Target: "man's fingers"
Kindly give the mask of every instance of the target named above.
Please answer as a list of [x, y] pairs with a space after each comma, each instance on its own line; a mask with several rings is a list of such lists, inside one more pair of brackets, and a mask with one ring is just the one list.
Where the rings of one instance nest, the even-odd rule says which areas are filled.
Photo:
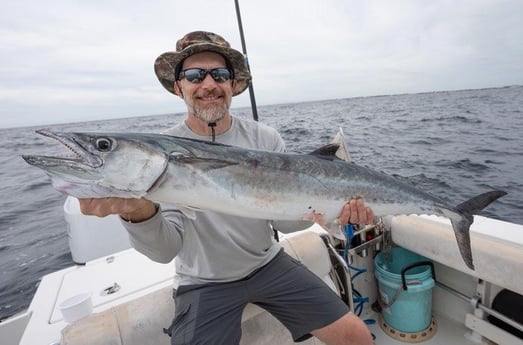
[[371, 224], [374, 218], [374, 214], [371, 208], [365, 206], [363, 198], [356, 198], [351, 200], [344, 205], [340, 214], [339, 219], [340, 224], [345, 224], [349, 223], [354, 224]]
[[374, 219], [374, 214], [371, 208], [370, 207], [366, 207], [365, 210], [366, 210], [367, 220], [367, 224], [369, 224], [373, 223]]
[[86, 215], [94, 215], [100, 217], [104, 217], [113, 214], [124, 214], [131, 213], [143, 207], [148, 201], [141, 199], [128, 199], [122, 198], [111, 197], [107, 198], [93, 198], [79, 199], [81, 212]]

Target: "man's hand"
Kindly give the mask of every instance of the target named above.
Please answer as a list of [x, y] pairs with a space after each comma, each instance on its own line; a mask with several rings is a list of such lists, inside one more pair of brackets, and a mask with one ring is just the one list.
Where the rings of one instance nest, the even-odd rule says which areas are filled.
[[351, 199], [351, 200], [345, 204], [339, 216], [339, 223], [343, 225], [350, 223], [351, 224], [372, 224], [374, 219], [374, 214], [370, 207], [366, 207], [362, 198]]
[[154, 216], [157, 210], [154, 203], [145, 199], [133, 199], [109, 197], [111, 198], [95, 198], [79, 199], [81, 212], [86, 215], [94, 215], [100, 217], [104, 217], [111, 214], [117, 214], [125, 220], [132, 222], [139, 222], [144, 221]]

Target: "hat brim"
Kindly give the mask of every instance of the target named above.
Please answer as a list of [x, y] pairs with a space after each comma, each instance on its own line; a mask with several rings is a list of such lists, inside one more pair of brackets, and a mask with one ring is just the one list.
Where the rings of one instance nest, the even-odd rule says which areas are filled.
[[176, 66], [189, 56], [205, 51], [215, 52], [223, 56], [229, 61], [233, 69], [234, 77], [236, 82], [233, 91], [233, 96], [239, 95], [248, 87], [251, 77], [249, 70], [247, 66], [245, 56], [237, 50], [231, 48], [227, 48], [208, 43], [202, 43], [198, 44], [194, 44], [179, 52], [165, 52], [156, 59], [154, 67], [156, 76], [165, 89], [176, 95], [174, 88]]

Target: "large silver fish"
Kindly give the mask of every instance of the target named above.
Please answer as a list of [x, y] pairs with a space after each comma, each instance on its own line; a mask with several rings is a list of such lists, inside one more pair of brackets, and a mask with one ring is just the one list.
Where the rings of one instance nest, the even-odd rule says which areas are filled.
[[150, 200], [247, 217], [277, 220], [301, 220], [313, 211], [323, 214], [327, 223], [334, 223], [346, 201], [361, 196], [377, 216], [405, 214], [435, 214], [450, 218], [461, 254], [468, 267], [474, 269], [470, 244], [469, 228], [473, 221], [473, 216], [493, 201], [507, 193], [500, 191], [493, 191], [482, 194], [454, 207], [450, 207], [442, 200], [386, 175], [367, 168], [333, 158], [337, 146], [330, 145], [306, 155], [260, 151], [177, 137], [155, 134], [121, 133], [56, 133], [36, 131], [42, 135], [58, 140], [73, 152], [74, 157], [67, 158], [27, 155], [22, 157], [29, 163], [47, 171], [56, 189], [79, 198], [120, 197], [143, 197]]

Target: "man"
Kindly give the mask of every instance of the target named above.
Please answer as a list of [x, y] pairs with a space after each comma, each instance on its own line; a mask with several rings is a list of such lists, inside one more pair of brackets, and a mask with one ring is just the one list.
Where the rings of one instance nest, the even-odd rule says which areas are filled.
[[[195, 219], [184, 216], [180, 211], [171, 207], [157, 205], [145, 199], [80, 199], [82, 213], [103, 216], [119, 213], [130, 236], [131, 242], [136, 249], [153, 260], [166, 263], [176, 257], [177, 285], [175, 294], [176, 312], [172, 327], [172, 344], [238, 344], [241, 336], [240, 324], [242, 311], [247, 303], [255, 303], [268, 310], [288, 328], [295, 340], [305, 339], [311, 334], [328, 344], [372, 344], [370, 334], [363, 322], [350, 312], [344, 303], [320, 279], [285, 253], [274, 239], [268, 221], [238, 217], [207, 211], [198, 212]], [[176, 51], [162, 54], [155, 62], [155, 73], [164, 87], [184, 100], [188, 111], [185, 122], [167, 130], [167, 134], [207, 140], [249, 148], [283, 152], [286, 146], [277, 131], [257, 122], [232, 117], [229, 111], [232, 98], [245, 90], [251, 78], [243, 55], [234, 49], [220, 36], [213, 33], [198, 31], [189, 33], [177, 42]], [[341, 223], [371, 223], [373, 212], [359, 200], [352, 200], [343, 207], [339, 218]]]

